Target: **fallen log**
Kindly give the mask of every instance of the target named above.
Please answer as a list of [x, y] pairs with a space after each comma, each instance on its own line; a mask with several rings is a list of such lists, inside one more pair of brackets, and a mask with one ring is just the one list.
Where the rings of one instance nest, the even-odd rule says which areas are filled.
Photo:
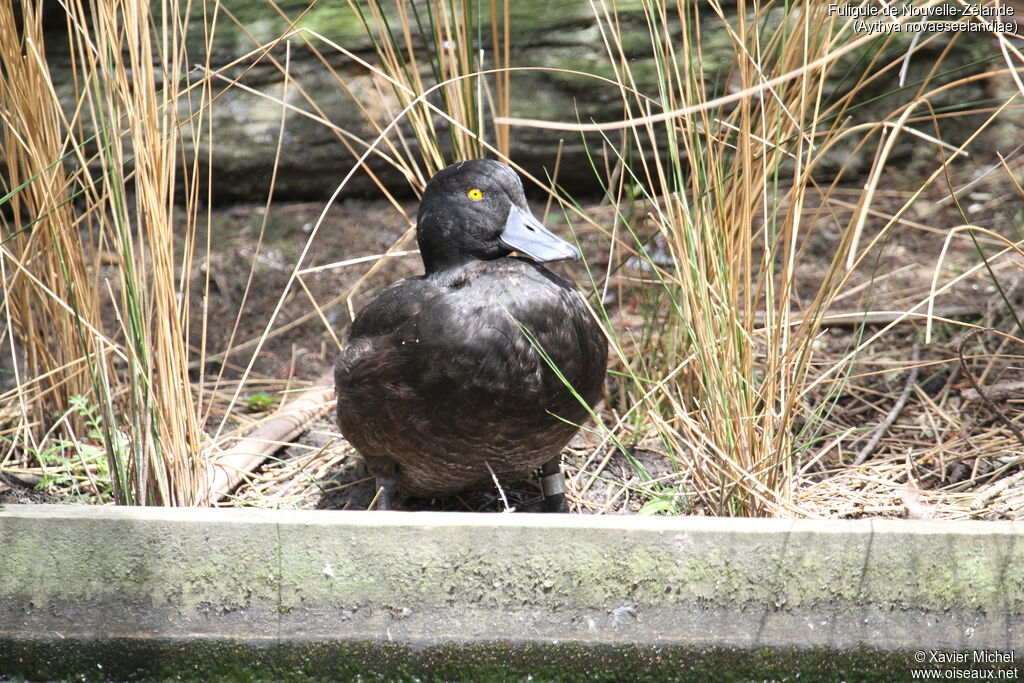
[[300, 434], [332, 404], [334, 395], [333, 373], [328, 372], [318, 377], [313, 386], [285, 405], [273, 416], [226, 451], [209, 461], [196, 499], [200, 504], [213, 505], [233, 491], [241, 482], [244, 476], [262, 464], [264, 460]]

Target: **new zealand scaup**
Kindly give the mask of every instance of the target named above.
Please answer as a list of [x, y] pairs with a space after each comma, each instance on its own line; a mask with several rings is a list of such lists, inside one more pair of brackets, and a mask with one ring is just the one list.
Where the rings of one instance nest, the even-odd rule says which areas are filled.
[[492, 160], [472, 160], [454, 164], [437, 173], [427, 184], [418, 213], [417, 239], [426, 274], [393, 283], [358, 313], [335, 369], [338, 421], [344, 435], [363, 457], [382, 490], [377, 507], [390, 508], [395, 492], [418, 497], [437, 497], [493, 487], [493, 477], [511, 484], [543, 466], [542, 486], [548, 510], [564, 506], [564, 480], [559, 470], [560, 452], [599, 399], [606, 371], [607, 346], [603, 332], [572, 285], [545, 269], [540, 262], [579, 258], [578, 250], [549, 231], [530, 213], [519, 177], [509, 166]]

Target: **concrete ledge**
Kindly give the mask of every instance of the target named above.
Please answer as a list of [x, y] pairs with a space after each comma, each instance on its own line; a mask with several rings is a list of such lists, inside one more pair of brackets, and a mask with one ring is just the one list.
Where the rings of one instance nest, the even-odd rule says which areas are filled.
[[749, 666], [753, 653], [809, 680], [839, 662], [865, 672], [882, 662], [907, 674], [917, 652], [991, 652], [1020, 661], [1024, 651], [1024, 524], [999, 522], [831, 521], [377, 512], [225, 510], [51, 506], [0, 506], [0, 675], [33, 677], [32, 648], [47, 648], [48, 664], [83, 660], [110, 670], [131, 653], [205, 652], [203, 661], [237, 652], [243, 662], [286, 651], [308, 663], [324, 652], [359, 651], [365, 670], [416, 670], [416, 663], [458, 660], [476, 651], [484, 662], [508, 664], [531, 652], [522, 665], [534, 671], [575, 651], [576, 661], [606, 661], [613, 666], [674, 662], [675, 668], [740, 652]]

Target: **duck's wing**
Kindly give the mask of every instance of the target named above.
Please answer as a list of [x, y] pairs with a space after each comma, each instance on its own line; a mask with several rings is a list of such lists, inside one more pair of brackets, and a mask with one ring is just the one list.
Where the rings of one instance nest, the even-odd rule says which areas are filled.
[[411, 278], [393, 283], [361, 310], [354, 321], [348, 337], [348, 341], [335, 366], [335, 379], [340, 395], [343, 386], [373, 384], [387, 379], [383, 377], [362, 377], [368, 372], [372, 375], [401, 372], [399, 360], [394, 356], [396, 343], [392, 338], [400, 333], [406, 323], [416, 318], [427, 304], [438, 295], [437, 288], [421, 278]]
[[385, 341], [397, 333], [403, 324], [420, 313], [425, 302], [432, 298], [429, 288], [422, 280], [414, 278], [409, 280], [400, 280], [386, 289], [357, 314], [348, 335], [348, 341], [334, 368], [334, 378], [340, 399], [347, 392], [357, 391], [359, 386], [372, 386], [385, 379], [378, 375], [401, 372], [393, 356], [394, 344]]
[[438, 288], [421, 277], [397, 281], [382, 291], [380, 295], [364, 307], [356, 317], [349, 335], [350, 340], [395, 332], [403, 323], [419, 314], [425, 305], [439, 294]]
[[410, 394], [407, 379], [406, 359], [401, 351], [410, 326], [415, 327], [417, 317], [439, 294], [438, 288], [418, 277], [395, 282], [361, 310], [354, 321], [346, 345], [335, 366], [335, 382], [338, 395], [337, 415], [340, 427], [348, 440], [360, 451], [375, 476], [393, 476], [393, 468], [388, 457], [390, 436], [405, 428], [409, 420], [406, 408]]

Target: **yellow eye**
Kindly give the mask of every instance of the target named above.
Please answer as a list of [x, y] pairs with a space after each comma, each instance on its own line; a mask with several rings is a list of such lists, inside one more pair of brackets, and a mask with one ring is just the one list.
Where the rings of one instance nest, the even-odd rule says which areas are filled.
[[479, 200], [483, 198], [484, 194], [480, 189], [476, 188], [471, 188], [467, 193], [469, 198], [475, 201]]

